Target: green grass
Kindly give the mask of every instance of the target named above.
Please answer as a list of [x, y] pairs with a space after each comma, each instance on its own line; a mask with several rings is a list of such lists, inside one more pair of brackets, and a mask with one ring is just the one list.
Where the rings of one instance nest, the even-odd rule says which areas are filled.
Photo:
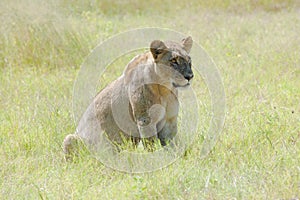
[[[300, 34], [299, 2], [291, 0], [286, 1], [276, 0], [251, 1], [247, 0], [238, 3], [232, 0], [198, 1], [160, 1], [142, 2], [131, 0], [127, 4], [122, 1], [51, 1], [47, 3], [40, 1], [11, 1], [5, 0], [0, 3], [0, 140], [0, 199], [204, 199], [300, 199], [300, 63]], [[81, 64], [92, 49], [102, 41], [125, 30], [150, 26], [168, 28], [192, 35], [196, 43], [200, 43], [214, 60], [220, 71], [223, 78], [227, 105], [225, 126], [217, 144], [209, 156], [204, 159], [199, 159], [203, 138], [200, 133], [205, 131], [199, 127], [199, 135], [182, 158], [168, 167], [151, 173], [139, 174], [126, 174], [107, 168], [87, 154], [78, 158], [72, 163], [66, 163], [63, 158], [61, 143], [67, 134], [74, 132], [76, 126], [72, 117], [72, 95], [73, 85]], [[108, 83], [121, 73], [123, 61], [117, 61], [107, 73], [103, 75], [103, 83]], [[208, 94], [203, 85], [204, 92], [198, 96], [205, 98]]]

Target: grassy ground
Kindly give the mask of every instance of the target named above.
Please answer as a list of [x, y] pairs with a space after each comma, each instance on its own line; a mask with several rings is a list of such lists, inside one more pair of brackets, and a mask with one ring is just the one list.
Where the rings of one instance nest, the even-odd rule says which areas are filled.
[[[51, 1], [47, 3], [39, 1], [11, 1], [5, 0], [0, 3], [0, 130], [0, 199], [192, 199], [300, 199], [300, 193], [300, 67], [300, 4], [296, 1], [267, 0], [257, 1], [244, 0], [239, 3], [230, 0], [202, 1], [160, 1], [142, 2], [131, 0], [127, 4], [123, 1]], [[66, 134], [72, 133], [76, 128], [72, 116], [72, 87], [80, 66], [84, 59], [97, 44], [113, 35], [132, 28], [141, 28], [150, 26], [169, 28], [192, 35], [195, 41], [203, 46], [218, 66], [222, 75], [226, 92], [227, 112], [225, 127], [217, 144], [209, 156], [204, 159], [199, 159], [202, 141], [200, 136], [189, 149], [186, 155], [170, 166], [152, 173], [140, 174], [127, 174], [109, 169], [87, 155], [79, 158], [73, 163], [66, 163], [63, 159], [61, 143]]]

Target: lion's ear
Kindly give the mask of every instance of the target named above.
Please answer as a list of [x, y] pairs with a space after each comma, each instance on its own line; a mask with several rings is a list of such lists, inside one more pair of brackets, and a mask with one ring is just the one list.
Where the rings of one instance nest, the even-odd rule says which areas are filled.
[[192, 49], [193, 41], [191, 36], [187, 36], [189, 37], [183, 39], [182, 42], [182, 43], [184, 50], [186, 50], [187, 53], [190, 53], [191, 47]]
[[150, 46], [150, 50], [155, 60], [156, 58], [157, 60], [158, 55], [162, 54], [167, 48], [165, 44], [161, 41], [159, 40], [155, 40], [151, 42]]

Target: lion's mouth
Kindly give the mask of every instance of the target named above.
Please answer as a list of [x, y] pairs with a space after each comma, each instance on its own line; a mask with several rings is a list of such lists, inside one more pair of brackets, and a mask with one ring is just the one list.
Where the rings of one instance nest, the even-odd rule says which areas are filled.
[[172, 85], [176, 88], [180, 87], [184, 88], [182, 87], [186, 87], [190, 86], [190, 82], [188, 82], [188, 83], [184, 85], [180, 85], [173, 82]]

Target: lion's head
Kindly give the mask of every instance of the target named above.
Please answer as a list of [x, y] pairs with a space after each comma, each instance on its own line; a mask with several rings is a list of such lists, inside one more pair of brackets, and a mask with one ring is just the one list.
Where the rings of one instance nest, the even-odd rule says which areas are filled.
[[190, 36], [184, 39], [183, 39], [181, 43], [174, 42], [172, 41], [168, 41], [164, 42], [159, 40], [155, 40], [151, 43], [150, 48], [153, 57], [156, 64], [155, 69], [157, 74], [165, 80], [167, 79], [172, 86], [176, 88], [181, 87], [186, 87], [190, 85], [190, 82], [193, 77], [193, 72], [191, 68], [191, 59], [189, 55], [193, 42], [192, 38]]

